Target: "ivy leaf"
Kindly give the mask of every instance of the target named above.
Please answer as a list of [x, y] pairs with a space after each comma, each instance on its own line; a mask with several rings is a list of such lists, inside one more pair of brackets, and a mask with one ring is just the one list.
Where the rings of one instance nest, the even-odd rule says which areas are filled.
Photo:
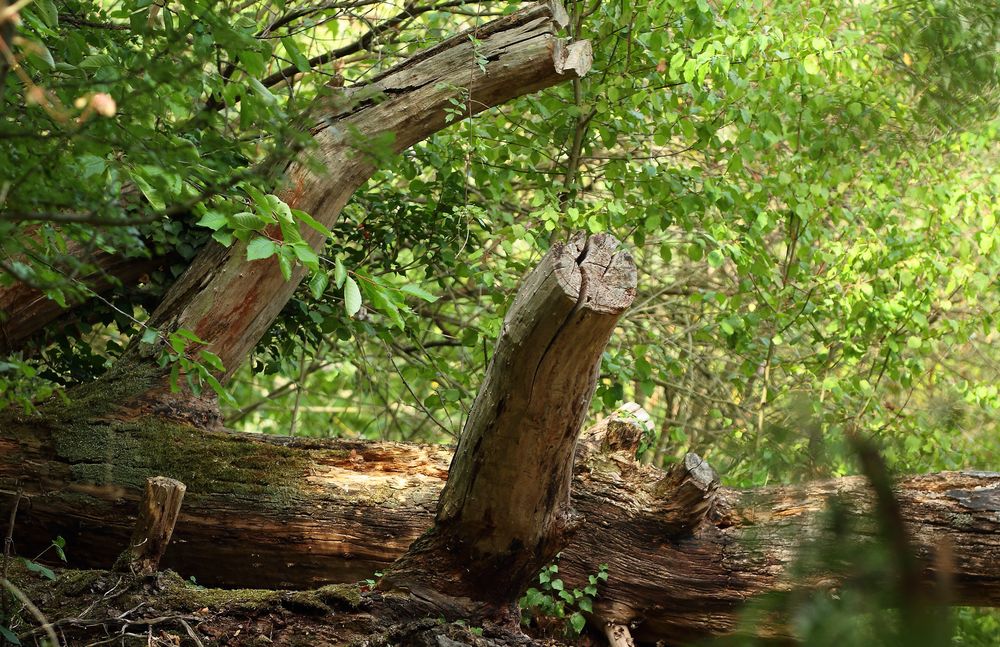
[[580, 634], [584, 628], [586, 624], [586, 620], [584, 616], [578, 612], [574, 612], [570, 617], [569, 622], [574, 631], [578, 634]]
[[141, 342], [147, 344], [152, 344], [156, 342], [158, 338], [159, 333], [157, 329], [150, 327], [146, 326], [143, 330], [141, 338]]

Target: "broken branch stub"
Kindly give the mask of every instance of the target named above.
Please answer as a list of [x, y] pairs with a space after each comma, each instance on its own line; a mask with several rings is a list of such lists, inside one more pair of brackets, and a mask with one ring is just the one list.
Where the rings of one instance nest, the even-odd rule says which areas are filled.
[[177, 480], [161, 476], [148, 478], [135, 527], [128, 549], [123, 553], [115, 565], [115, 570], [128, 571], [138, 575], [150, 575], [158, 570], [159, 563], [170, 541], [186, 490], [186, 486]]
[[526, 278], [506, 316], [493, 357], [458, 444], [439, 503], [435, 527], [417, 541], [383, 581], [383, 588], [404, 588], [435, 600], [446, 591], [448, 598], [466, 598], [498, 607], [513, 602], [539, 571], [564, 546], [574, 525], [569, 500], [575, 444], [595, 389], [603, 351], [619, 319], [635, 296], [636, 270], [632, 257], [610, 234], [580, 235], [563, 244], [556, 244]]

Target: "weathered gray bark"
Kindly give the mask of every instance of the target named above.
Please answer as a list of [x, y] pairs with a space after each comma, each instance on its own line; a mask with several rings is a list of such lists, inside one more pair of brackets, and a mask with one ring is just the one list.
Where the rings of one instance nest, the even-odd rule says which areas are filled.
[[602, 354], [617, 322], [634, 298], [637, 274], [633, 259], [611, 235], [599, 234], [589, 238], [580, 234], [565, 244], [555, 244], [525, 280], [505, 318], [497, 346], [460, 439], [439, 504], [433, 530], [420, 538], [384, 578], [381, 587], [405, 588], [415, 595], [468, 599], [498, 607], [512, 604], [539, 572], [566, 543], [576, 527], [569, 504], [574, 449], [595, 388]]
[[[431, 526], [452, 453], [447, 447], [280, 438], [207, 431], [149, 421], [109, 421], [96, 409], [87, 414], [51, 407], [38, 417], [0, 423], [0, 507], [7, 509], [18, 486], [25, 489], [14, 537], [19, 554], [35, 555], [57, 534], [65, 536], [71, 564], [108, 568], [128, 542], [146, 477], [162, 473], [185, 482], [189, 488], [173, 539], [162, 564], [209, 585], [301, 588], [366, 579], [404, 554], [408, 546]], [[788, 571], [804, 541], [843, 541], [824, 531], [822, 513], [833, 496], [843, 500], [850, 519], [863, 522], [874, 506], [873, 496], [863, 477], [743, 491], [714, 486], [710, 473], [694, 459], [668, 473], [636, 462], [633, 457], [637, 429], [626, 420], [611, 420], [611, 441], [591, 440], [588, 432], [577, 456], [570, 503], [584, 521], [560, 558], [560, 574], [570, 587], [579, 586], [605, 562], [612, 576], [600, 590], [595, 610], [598, 618], [633, 627], [636, 639], [673, 639], [732, 631], [739, 610], [754, 596], [797, 586]], [[946, 541], [952, 545], [954, 604], [1000, 607], [1000, 473], [952, 472], [899, 479], [895, 491], [929, 587], [933, 583], [938, 548]], [[705, 517], [684, 512], [701, 507]], [[94, 394], [114, 401], [115, 393]]]

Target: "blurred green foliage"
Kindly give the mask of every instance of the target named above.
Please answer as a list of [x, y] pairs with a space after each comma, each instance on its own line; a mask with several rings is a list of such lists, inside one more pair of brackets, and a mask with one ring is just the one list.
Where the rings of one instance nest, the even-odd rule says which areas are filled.
[[[252, 432], [450, 443], [459, 433], [519, 280], [554, 241], [576, 230], [611, 231], [633, 248], [640, 271], [638, 296], [605, 353], [594, 415], [633, 399], [649, 409], [658, 429], [642, 459], [660, 466], [693, 449], [707, 458], [732, 486], [790, 482], [856, 472], [845, 430], [876, 438], [891, 469], [912, 472], [1000, 466], [998, 132], [1000, 7], [975, 0], [849, 1], [586, 0], [570, 4], [570, 35], [593, 41], [595, 67], [587, 77], [490, 110], [390, 159], [348, 205], [321, 257], [257, 237], [252, 257], [282, 256], [284, 265], [305, 264], [311, 273], [230, 387], [223, 409], [230, 427]], [[517, 9], [517, 2], [302, 3], [284, 0], [221, 4], [210, 0], [37, 0], [22, 7], [3, 70], [0, 124], [0, 287], [28, 283], [63, 306], [87, 302], [25, 349], [0, 360], [0, 406], [23, 407], [102, 373], [143, 329], [146, 315], [207, 240], [252, 239], [270, 223], [308, 219], [271, 200], [284, 162], [309, 145], [302, 128], [311, 100], [332, 85], [359, 83], [448, 34]], [[798, 600], [808, 644], [871, 644], [871, 596]], [[167, 260], [138, 283], [92, 299], [88, 279], [97, 269], [80, 251]], [[955, 645], [993, 645], [999, 633], [996, 613], [962, 610], [956, 615]], [[824, 637], [830, 613], [861, 619]]]

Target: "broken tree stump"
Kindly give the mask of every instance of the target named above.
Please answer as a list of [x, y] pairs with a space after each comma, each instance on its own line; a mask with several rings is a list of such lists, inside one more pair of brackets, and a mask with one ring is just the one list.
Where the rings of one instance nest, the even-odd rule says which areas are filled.
[[115, 570], [130, 572], [139, 575], [150, 575], [155, 573], [170, 541], [186, 490], [186, 486], [177, 480], [161, 476], [147, 478], [145, 493], [139, 508], [139, 513], [129, 545], [116, 562]]
[[414, 543], [379, 584], [384, 589], [405, 589], [439, 607], [443, 600], [470, 600], [500, 610], [516, 600], [541, 568], [565, 545], [578, 522], [570, 507], [574, 449], [596, 385], [601, 356], [618, 321], [635, 296], [636, 268], [631, 255], [609, 234], [577, 235], [565, 244], [555, 244], [524, 281], [505, 318], [495, 352], [461, 436], [439, 501], [434, 527]]

